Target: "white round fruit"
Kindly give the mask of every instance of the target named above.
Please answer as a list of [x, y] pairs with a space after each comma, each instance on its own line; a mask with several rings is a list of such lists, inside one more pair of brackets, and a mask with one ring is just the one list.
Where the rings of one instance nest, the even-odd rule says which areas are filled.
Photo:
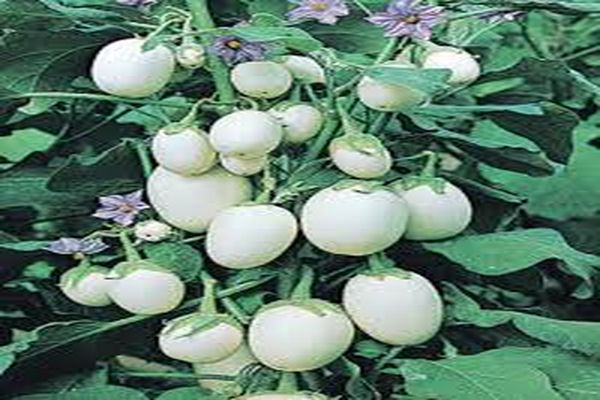
[[144, 40], [137, 38], [117, 40], [107, 45], [100, 50], [94, 59], [91, 71], [92, 78], [97, 86], [103, 91], [113, 95], [134, 98], [147, 97], [162, 90], [170, 81], [175, 69], [175, 59], [171, 51], [166, 46], [160, 45], [149, 51], [143, 51]]
[[[219, 361], [212, 363], [195, 363], [193, 366], [196, 375], [222, 375], [235, 377], [244, 369], [250, 365], [258, 363], [258, 361], [251, 352], [247, 344], [243, 342], [234, 353], [228, 357]], [[231, 381], [227, 381], [210, 379], [199, 379], [198, 382], [201, 387], [212, 390], [218, 390], [233, 384]]]
[[300, 304], [283, 301], [266, 307], [259, 311], [250, 324], [249, 333], [249, 344], [252, 351], [259, 361], [273, 369], [292, 372], [307, 371], [320, 368], [332, 362], [338, 358], [348, 349], [352, 342], [354, 334], [354, 328], [350, 320], [341, 309], [334, 305], [320, 300], [305, 300], [306, 307]]
[[219, 157], [221, 166], [233, 174], [243, 176], [251, 176], [260, 173], [267, 165], [269, 161], [268, 155], [265, 155], [253, 158], [242, 158], [233, 156], [221, 155]]
[[227, 268], [242, 269], [256, 267], [270, 263], [284, 253], [294, 241], [298, 232], [298, 226], [295, 216], [286, 209], [273, 205], [262, 205], [258, 204], [233, 207], [225, 210], [218, 214], [209, 227], [206, 239], [206, 248], [208, 256], [216, 263]]
[[200, 68], [205, 64], [206, 60], [206, 56], [205, 51], [203, 46], [199, 44], [190, 43], [188, 44], [184, 44], [177, 49], [176, 54], [176, 60], [182, 67], [190, 69], [196, 69]]
[[[120, 307], [132, 313], [142, 315], [152, 315], [164, 313], [173, 310], [180, 304], [184, 297], [185, 291], [185, 286], [179, 277], [168, 270], [154, 266], [150, 269], [145, 269], [143, 265], [147, 262], [139, 262], [141, 267], [134, 269], [122, 276], [114, 273], [114, 269], [109, 276], [112, 281], [109, 291], [109, 295], [114, 302]], [[120, 269], [117, 265], [116, 270]]]
[[302, 210], [301, 219], [302, 230], [309, 241], [317, 247], [328, 252], [335, 254], [358, 256], [371, 254], [383, 250], [397, 242], [405, 231], [408, 215], [408, 210], [403, 200], [397, 195], [386, 189], [363, 190], [363, 184], [359, 183], [353, 186], [339, 189], [335, 188], [327, 188], [318, 192], [307, 201]]
[[112, 301], [108, 294], [108, 291], [112, 282], [106, 278], [111, 270], [106, 268], [95, 266], [83, 267], [83, 266], [70, 269], [62, 274], [60, 278], [60, 288], [64, 295], [76, 303], [87, 306], [94, 307], [100, 307], [110, 305]]
[[316, 83], [325, 83], [326, 81], [325, 70], [313, 59], [308, 57], [295, 55], [284, 56], [281, 63], [292, 75], [296, 79], [305, 83], [311, 84]]
[[166, 224], [159, 221], [153, 220], [147, 220], [139, 223], [135, 225], [134, 230], [134, 234], [137, 239], [148, 242], [158, 242], [167, 238], [172, 235], [173, 231], [172, 227]]
[[446, 182], [442, 193], [438, 193], [430, 185], [421, 185], [405, 190], [398, 184], [393, 185], [394, 189], [405, 200], [410, 215], [404, 238], [411, 240], [437, 240], [452, 237], [462, 232], [470, 223], [472, 216], [472, 206], [467, 196], [457, 187], [450, 182]]
[[324, 117], [321, 111], [314, 107], [306, 104], [294, 104], [280, 109], [274, 108], [268, 112], [277, 119], [283, 128], [284, 134], [284, 140], [289, 143], [302, 143], [317, 135], [320, 131], [324, 122]]
[[245, 178], [232, 174], [221, 168], [217, 167], [201, 175], [187, 177], [173, 173], [159, 166], [150, 177], [147, 183], [147, 193], [151, 204], [163, 219], [171, 225], [186, 231], [197, 233], [205, 232], [213, 218], [222, 210], [251, 200], [252, 194], [252, 187], [250, 182]]
[[197, 175], [207, 171], [215, 165], [216, 161], [216, 153], [210, 144], [207, 133], [197, 128], [189, 127], [180, 131], [171, 133], [167, 129], [159, 131], [154, 137], [152, 143], [152, 153], [157, 162], [164, 168], [176, 173], [183, 175]]
[[242, 328], [233, 321], [228, 321], [222, 318], [216, 321], [216, 325], [196, 331], [193, 323], [200, 318], [210, 318], [215, 316], [204, 316], [197, 313], [180, 317], [167, 323], [159, 335], [159, 346], [162, 352], [169, 357], [178, 360], [193, 363], [212, 363], [217, 362], [233, 355], [243, 342], [244, 334]]
[[375, 339], [384, 343], [396, 346], [416, 345], [425, 342], [430, 339], [438, 332], [443, 320], [443, 303], [439, 294], [434, 286], [425, 277], [409, 271], [407, 277], [397, 274], [384, 272], [379, 275], [360, 274], [349, 280], [344, 289], [343, 296], [343, 304], [346, 311], [359, 328], [364, 332]]
[[270, 99], [278, 97], [284, 94], [291, 88], [293, 81], [292, 77], [288, 70], [282, 66], [274, 62], [268, 61], [252, 61], [236, 65], [231, 72], [231, 81], [236, 89], [241, 93], [250, 97]]
[[[360, 100], [365, 106], [378, 111], [387, 112], [393, 112], [405, 110], [419, 105], [427, 100], [427, 95], [419, 90], [403, 85], [384, 82], [365, 76], [361, 80], [357, 86], [357, 93]], [[412, 69], [414, 66], [401, 62], [392, 61], [382, 64], [382, 66], [393, 68], [397, 68]]]
[[327, 397], [319, 394], [306, 392], [290, 393], [278, 393], [275, 392], [271, 393], [254, 394], [250, 395], [236, 398], [235, 400], [328, 400]]
[[[335, 166], [345, 173], [355, 178], [366, 179], [377, 178], [386, 174], [392, 168], [392, 157], [390, 152], [374, 137], [370, 135], [354, 135], [334, 139], [329, 146], [329, 154]], [[368, 140], [360, 140], [364, 138]]]
[[451, 75], [448, 82], [454, 84], [467, 84], [477, 80], [481, 72], [480, 66], [476, 59], [469, 53], [460, 49], [449, 47], [442, 47], [441, 49], [433, 51], [426, 56], [423, 62], [423, 68], [432, 69], [447, 69], [451, 70]]
[[272, 116], [265, 112], [252, 110], [244, 110], [229, 114], [221, 118], [214, 123], [210, 130], [210, 141], [214, 149], [223, 154], [246, 158], [250, 158], [262, 156], [274, 150], [280, 143], [283, 137], [283, 130], [280, 124]]

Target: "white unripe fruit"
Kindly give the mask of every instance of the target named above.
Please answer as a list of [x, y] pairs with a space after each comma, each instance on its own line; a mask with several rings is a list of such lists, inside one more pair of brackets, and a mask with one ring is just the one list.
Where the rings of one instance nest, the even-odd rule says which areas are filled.
[[135, 225], [134, 230], [134, 234], [137, 239], [148, 242], [158, 242], [165, 239], [170, 236], [173, 232], [172, 227], [166, 224], [159, 221], [153, 220], [147, 220], [139, 223]]
[[216, 164], [216, 153], [210, 144], [207, 133], [197, 128], [189, 127], [175, 133], [169, 133], [168, 130], [160, 130], [154, 137], [152, 143], [152, 153], [157, 162], [163, 167], [173, 172], [183, 175], [198, 175], [211, 169]]
[[249, 176], [257, 174], [263, 170], [268, 163], [269, 159], [267, 155], [251, 158], [242, 158], [233, 156], [229, 156], [221, 154], [219, 158], [221, 166], [233, 174], [243, 176]]
[[279, 64], [269, 61], [252, 61], [236, 65], [231, 72], [231, 81], [234, 87], [241, 93], [250, 97], [270, 99], [278, 97], [284, 94], [291, 88], [293, 81], [292, 77], [288, 70]]
[[329, 148], [329, 153], [333, 162], [340, 170], [349, 175], [356, 178], [365, 179], [377, 178], [383, 176], [391, 169], [392, 163], [392, 157], [389, 151], [381, 143], [378, 139], [370, 135], [355, 135], [337, 138], [332, 141]]
[[111, 270], [103, 267], [93, 266], [91, 267], [75, 267], [63, 273], [60, 278], [60, 288], [64, 295], [76, 303], [87, 306], [94, 307], [100, 307], [110, 305], [112, 301], [108, 294], [109, 289], [112, 282], [106, 278]]
[[360, 329], [373, 338], [384, 343], [396, 346], [416, 345], [425, 342], [430, 339], [438, 332], [443, 320], [443, 303], [439, 294], [434, 286], [425, 278], [413, 272], [408, 272], [408, 277], [383, 272], [379, 275], [360, 274], [349, 280], [344, 289], [343, 296], [343, 302], [345, 310]]
[[141, 268], [127, 273], [124, 277], [113, 276], [111, 272], [112, 283], [109, 290], [109, 295], [118, 306], [132, 313], [142, 315], [152, 315], [164, 313], [174, 309], [182, 302], [185, 292], [185, 285], [178, 276], [165, 269], [161, 271], [154, 269], [145, 269]]
[[159, 166], [152, 174], [147, 183], [147, 193], [151, 204], [163, 219], [171, 225], [183, 230], [196, 233], [204, 233], [213, 219], [222, 210], [251, 200], [252, 194], [252, 186], [247, 178], [234, 175], [219, 167], [213, 169], [201, 175], [187, 177], [173, 173]]
[[246, 205], [227, 209], [218, 214], [209, 227], [206, 239], [206, 247], [207, 253], [212, 260], [222, 266], [235, 269], [243, 269], [255, 267], [267, 264], [276, 259], [287, 250], [297, 236], [298, 226], [295, 216], [286, 209], [273, 205]]
[[325, 83], [326, 81], [325, 70], [313, 59], [308, 57], [295, 55], [290, 55], [284, 57], [281, 63], [292, 75], [296, 79], [308, 84], [319, 83]]
[[289, 143], [302, 143], [317, 135], [320, 131], [324, 122], [324, 117], [321, 111], [312, 106], [304, 104], [295, 104], [279, 109], [272, 109], [268, 112], [275, 117], [283, 127], [284, 135], [284, 140]]
[[[194, 370], [197, 375], [222, 375], [235, 377], [245, 368], [253, 364], [258, 363], [258, 361], [251, 352], [247, 344], [243, 342], [236, 351], [231, 355], [222, 360], [212, 363], [195, 363], [193, 366]], [[199, 379], [198, 382], [201, 387], [212, 390], [218, 390], [230, 385], [232, 385], [232, 382], [220, 380], [203, 379]]]
[[160, 45], [149, 51], [143, 52], [144, 39], [132, 38], [115, 41], [102, 48], [95, 57], [91, 71], [92, 77], [97, 86], [103, 91], [113, 95], [134, 98], [147, 97], [163, 89], [169, 82], [175, 69], [175, 59], [171, 51], [167, 47]]
[[169, 357], [178, 360], [193, 363], [211, 363], [220, 361], [234, 354], [243, 342], [244, 334], [240, 326], [236, 324], [223, 321], [214, 326], [195, 332], [192, 324], [185, 325], [179, 323], [183, 320], [188, 320], [191, 318], [202, 318], [202, 316], [192, 315], [187, 315], [171, 321], [165, 325], [159, 336], [159, 346], [162, 352]]
[[177, 61], [182, 67], [190, 69], [196, 69], [200, 68], [204, 65], [206, 61], [206, 57], [204, 47], [199, 44], [184, 44], [177, 49], [176, 53], [176, 57]]
[[360, 186], [341, 189], [327, 188], [318, 192], [307, 201], [302, 209], [301, 220], [302, 231], [310, 242], [320, 249], [335, 254], [361, 256], [378, 252], [396, 243], [401, 237], [405, 230], [408, 217], [408, 210], [405, 203], [400, 197], [388, 190], [380, 189], [369, 192], [361, 190]]
[[210, 130], [210, 141], [214, 149], [223, 154], [246, 158], [250, 158], [262, 156], [274, 150], [280, 143], [283, 137], [283, 130], [278, 121], [266, 112], [252, 110], [236, 111], [221, 118], [214, 123]]
[[469, 224], [472, 218], [472, 206], [467, 196], [457, 187], [449, 182], [445, 182], [443, 193], [438, 193], [430, 185], [420, 185], [404, 191], [401, 185], [393, 185], [395, 191], [404, 199], [410, 215], [404, 238], [411, 240], [439, 240], [454, 236], [462, 232]]
[[481, 72], [480, 66], [476, 59], [470, 54], [464, 50], [450, 47], [442, 47], [441, 49], [433, 51], [426, 56], [423, 62], [423, 68], [432, 69], [447, 69], [451, 70], [451, 75], [448, 82], [454, 84], [467, 84], [477, 80]]
[[[291, 372], [307, 371], [323, 367], [337, 359], [348, 349], [352, 342], [354, 333], [354, 328], [349, 318], [332, 304], [312, 299], [306, 301], [316, 307], [320, 307], [319, 311], [298, 305], [283, 302], [279, 305], [274, 305], [258, 312], [251, 323], [249, 330], [249, 344], [254, 355], [264, 364], [274, 369]], [[326, 303], [325, 307], [319, 305]]]
[[[427, 100], [427, 95], [420, 91], [404, 85], [394, 84], [376, 80], [368, 76], [362, 78], [357, 87], [357, 93], [360, 100], [365, 106], [378, 111], [387, 112], [393, 112], [405, 110], [419, 105]], [[390, 61], [381, 66], [399, 68], [415, 68], [412, 65], [402, 62]]]

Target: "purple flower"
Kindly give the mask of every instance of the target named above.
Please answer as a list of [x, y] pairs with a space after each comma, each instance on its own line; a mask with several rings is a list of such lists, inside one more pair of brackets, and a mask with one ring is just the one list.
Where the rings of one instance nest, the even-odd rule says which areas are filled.
[[217, 37], [211, 48], [212, 52], [221, 58], [226, 63], [229, 65], [233, 65], [249, 61], [255, 61], [264, 59], [266, 54], [267, 48], [263, 43], [255, 42], [250, 42], [236, 36], [230, 36]]
[[79, 254], [80, 255], [89, 255], [98, 253], [106, 250], [109, 246], [103, 243], [101, 239], [86, 239], [66, 238], [62, 238], [52, 242], [44, 249], [56, 254], [67, 255]]
[[138, 191], [123, 195], [113, 195], [100, 197], [99, 200], [101, 207], [92, 216], [102, 219], [111, 220], [123, 226], [128, 226], [132, 224], [139, 213], [142, 210], [150, 208], [151, 207], [142, 200], [143, 193], [142, 189]]
[[443, 7], [420, 5], [416, 5], [414, 0], [395, 0], [389, 4], [386, 11], [377, 13], [366, 19], [370, 22], [384, 28], [387, 37], [400, 37], [407, 36], [416, 39], [420, 39], [429, 40], [432, 34], [432, 27], [440, 22], [443, 12]]
[[157, 2], [157, 0], [116, 0], [117, 3], [122, 5], [131, 6], [139, 6], [137, 7], [147, 6], [153, 4]]
[[489, 23], [510, 22], [514, 21], [518, 18], [525, 15], [525, 11], [490, 11], [489, 13], [483, 14], [480, 18]]
[[320, 23], [332, 25], [336, 23], [339, 17], [346, 16], [348, 15], [350, 11], [344, 0], [303, 0], [299, 2], [298, 7], [292, 10], [287, 14], [288, 18], [292, 22], [305, 19], [315, 19]]

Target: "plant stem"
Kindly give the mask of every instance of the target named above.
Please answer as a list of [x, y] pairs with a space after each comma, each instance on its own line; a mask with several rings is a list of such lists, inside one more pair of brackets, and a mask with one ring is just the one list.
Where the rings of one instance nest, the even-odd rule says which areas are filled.
[[277, 389], [277, 392], [282, 393], [291, 394], [297, 392], [298, 386], [296, 375], [294, 372], [283, 372], [280, 379]]
[[422, 154], [428, 158], [425, 166], [420, 175], [422, 177], [433, 178], [436, 174], [436, 170], [438, 159], [438, 154], [432, 151], [424, 151]]
[[204, 292], [203, 290], [202, 302], [199, 311], [204, 314], [217, 314], [216, 299], [216, 290], [217, 280], [213, 279], [207, 272], [202, 272], [201, 276], [203, 284]]
[[299, 282], [294, 289], [291, 295], [291, 299], [296, 300], [305, 300], [311, 298], [311, 290], [313, 282], [315, 277], [313, 269], [304, 265], [302, 268], [302, 274]]
[[248, 325], [251, 319], [245, 312], [233, 299], [229, 298], [222, 298], [221, 302], [223, 306], [227, 311], [230, 314], [243, 325]]
[[[220, 60], [218, 56], [209, 51], [207, 55], [208, 66], [213, 78], [220, 100], [225, 102], [229, 102], [235, 100], [235, 93], [229, 79], [229, 71], [226, 65]], [[215, 29], [215, 24], [208, 9], [207, 0], [186, 0], [188, 7], [192, 14], [195, 26], [198, 30]], [[211, 45], [210, 41], [206, 36], [202, 36], [202, 44], [207, 48]]]
[[153, 165], [150, 157], [148, 152], [148, 148], [146, 144], [143, 140], [130, 140], [135, 150], [141, 165], [144, 177], [147, 178], [152, 174], [153, 169]]
[[[384, 48], [379, 54], [374, 63], [376, 65], [388, 60], [394, 53], [398, 48], [400, 44], [400, 42], [398, 38], [391, 38], [388, 42]], [[405, 39], [403, 39], [403, 43], [405, 43]]]
[[132, 99], [121, 97], [107, 95], [88, 93], [51, 92], [35, 92], [31, 93], [26, 93], [4, 96], [0, 97], [0, 100], [12, 100], [36, 98], [46, 98], [69, 99], [82, 99], [114, 102], [119, 103], [125, 103], [145, 105], [158, 105], [166, 107], [179, 108], [186, 108], [189, 106], [182, 104], [178, 104], [154, 100], [148, 100]]
[[380, 373], [381, 369], [383, 369], [386, 365], [400, 354], [404, 348], [403, 346], [399, 346], [393, 348], [384, 356], [378, 361], [374, 367], [370, 377], [372, 381], [376, 380]]
[[139, 253], [135, 248], [129, 237], [129, 234], [127, 230], [122, 230], [119, 234], [119, 238], [123, 247], [127, 261], [138, 261], [142, 259]]

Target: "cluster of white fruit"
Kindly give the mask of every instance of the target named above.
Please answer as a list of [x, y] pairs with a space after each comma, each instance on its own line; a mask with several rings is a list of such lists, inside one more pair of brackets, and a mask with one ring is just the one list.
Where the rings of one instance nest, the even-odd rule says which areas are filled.
[[[339, 169], [357, 180], [345, 181], [317, 192], [304, 203], [299, 221], [293, 213], [278, 205], [252, 202], [252, 182], [246, 177], [264, 170], [270, 153], [283, 143], [303, 143], [317, 135], [325, 119], [319, 109], [308, 104], [284, 103], [267, 111], [251, 110], [235, 111], [218, 119], [206, 133], [194, 124], [175, 124], [156, 133], [151, 149], [158, 165], [147, 182], [147, 193], [152, 204], [163, 220], [184, 231], [207, 234], [205, 243], [207, 255], [222, 268], [243, 269], [267, 265], [279, 257], [291, 246], [301, 229], [307, 240], [320, 249], [337, 255], [372, 257], [405, 238], [409, 240], [438, 240], [457, 235], [469, 225], [473, 208], [464, 193], [450, 182], [431, 176], [410, 177], [387, 186], [368, 179], [384, 176], [392, 167], [392, 156], [377, 137], [360, 133], [347, 114], [341, 116], [348, 128], [345, 135], [330, 142], [330, 157]], [[342, 307], [308, 295], [266, 305], [255, 315], [249, 327], [247, 343], [243, 327], [229, 316], [217, 313], [212, 280], [206, 278], [203, 310], [170, 321], [160, 334], [160, 349], [172, 358], [193, 363], [199, 373], [236, 373], [245, 365], [257, 361], [277, 370], [290, 372], [315, 370], [335, 360], [348, 350], [354, 338], [354, 324], [371, 337], [390, 345], [414, 345], [429, 340], [440, 328], [444, 308], [436, 288], [422, 275], [397, 269], [379, 269], [358, 274], [345, 284]], [[88, 267], [86, 279], [71, 271], [63, 277], [63, 289], [71, 299], [90, 306], [103, 306], [112, 302], [135, 314], [157, 314], [173, 310], [184, 298], [185, 286], [174, 273], [144, 260], [129, 249], [128, 259], [110, 271], [101, 267]], [[176, 63], [172, 51], [161, 45], [144, 53], [142, 39], [127, 39], [110, 44], [98, 53], [91, 74], [100, 89], [119, 96], [142, 97], [158, 92], [169, 82]], [[263, 61], [241, 63], [231, 70], [231, 84], [244, 96], [261, 99], [276, 99], [288, 92], [296, 79], [308, 84], [325, 82], [324, 70], [310, 57], [288, 56], [279, 62]], [[425, 95], [406, 86], [387, 84], [365, 76], [357, 87], [359, 99], [368, 107], [381, 111], [396, 111], [422, 103]], [[469, 83], [479, 76], [479, 65], [466, 51], [440, 47], [425, 57], [422, 67], [451, 69], [450, 83]], [[139, 230], [151, 239], [158, 237], [159, 226]], [[397, 68], [416, 68], [402, 60], [385, 64]], [[262, 395], [261, 399], [279, 399], [274, 395]], [[202, 381], [211, 388], [218, 384], [213, 381]], [[94, 293], [82, 302], [82, 293]]]

